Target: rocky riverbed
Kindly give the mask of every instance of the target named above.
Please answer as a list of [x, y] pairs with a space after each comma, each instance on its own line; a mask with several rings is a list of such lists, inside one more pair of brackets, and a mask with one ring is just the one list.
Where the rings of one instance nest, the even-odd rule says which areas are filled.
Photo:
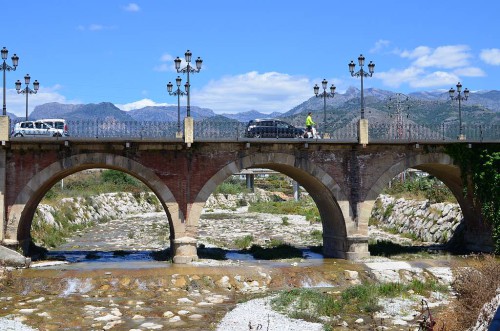
[[[340, 291], [348, 286], [368, 280], [382, 282], [403, 282], [432, 279], [448, 285], [452, 279], [449, 257], [403, 261], [384, 258], [373, 258], [355, 263], [336, 259], [323, 259], [318, 255], [279, 261], [257, 261], [236, 256], [228, 260], [203, 259], [189, 265], [173, 265], [168, 262], [151, 260], [149, 252], [164, 249], [168, 243], [168, 228], [165, 214], [152, 209], [142, 208], [139, 214], [130, 214], [130, 209], [119, 217], [78, 233], [65, 244], [56, 249], [60, 252], [77, 252], [75, 263], [54, 265], [46, 262], [34, 263], [31, 268], [5, 271], [0, 296], [0, 318], [20, 322], [40, 330], [153, 330], [157, 329], [176, 330], [249, 330], [259, 325], [270, 330], [313, 330], [315, 326], [270, 311], [266, 299], [253, 299], [266, 297], [283, 289], [302, 288], [320, 288], [330, 291]], [[236, 239], [251, 235], [255, 243], [262, 244], [274, 239], [300, 247], [312, 246], [320, 244], [314, 233], [321, 230], [321, 224], [309, 224], [302, 216], [247, 213], [245, 206], [220, 209], [220, 205], [208, 205], [200, 222], [200, 243], [208, 247], [232, 248]], [[426, 300], [435, 312], [444, 309], [454, 297], [450, 294], [434, 293], [425, 298], [408, 292], [404, 299], [393, 299], [380, 302], [385, 308], [373, 316], [362, 312], [335, 317], [336, 330], [372, 330], [375, 324], [379, 330], [406, 330], [416, 326], [422, 298]], [[130, 259], [136, 252], [143, 258]], [[399, 236], [384, 234], [395, 241]], [[384, 232], [370, 231], [378, 237]], [[238, 302], [250, 300], [244, 306]], [[103, 250], [112, 252], [106, 256]]]

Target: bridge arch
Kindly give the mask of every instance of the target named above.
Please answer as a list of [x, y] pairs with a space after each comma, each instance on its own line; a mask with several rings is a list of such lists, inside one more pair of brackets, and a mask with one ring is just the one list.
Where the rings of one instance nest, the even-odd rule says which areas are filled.
[[[417, 154], [410, 156], [405, 159], [390, 166], [386, 171], [382, 173], [376, 182], [368, 192], [364, 202], [364, 213], [361, 218], [364, 222], [368, 222], [373, 207], [376, 199], [382, 191], [394, 177], [409, 168], [412, 168], [424, 171], [434, 176], [443, 182], [450, 190], [457, 200], [462, 212], [466, 226], [471, 225], [470, 229], [480, 227], [482, 232], [489, 229], [483, 229], [483, 225], [480, 219], [480, 213], [475, 210], [471, 196], [465, 196], [463, 192], [464, 187], [460, 168], [454, 164], [453, 158], [447, 154], [443, 153], [427, 153], [425, 154]], [[485, 241], [489, 243], [489, 235], [485, 235]], [[477, 235], [472, 241], [477, 241]], [[467, 238], [466, 241], [471, 241]], [[466, 233], [464, 235], [471, 235]]]
[[348, 199], [334, 179], [322, 169], [306, 158], [291, 154], [271, 152], [253, 154], [242, 157], [228, 164], [218, 171], [215, 175], [208, 179], [198, 194], [189, 210], [187, 223], [192, 227], [196, 229], [203, 208], [208, 198], [221, 183], [230, 176], [249, 168], [265, 168], [277, 171], [288, 176], [302, 185], [311, 196], [317, 205], [322, 221], [323, 230], [324, 254], [331, 257], [347, 258], [349, 252], [353, 253], [352, 242], [349, 238], [357, 235], [357, 226], [353, 220]]
[[49, 189], [56, 183], [64, 177], [83, 170], [95, 168], [103, 168], [121, 171], [131, 175], [140, 180], [153, 191], [160, 201], [166, 213], [169, 223], [171, 247], [176, 234], [182, 235], [184, 223], [179, 222], [183, 217], [176, 201], [171, 191], [152, 170], [131, 159], [118, 155], [103, 153], [90, 153], [88, 154], [79, 154], [63, 158], [51, 164], [39, 172], [29, 180], [19, 193], [8, 213], [8, 219], [6, 233], [6, 238], [19, 243], [26, 254], [29, 246], [31, 225], [36, 208]]

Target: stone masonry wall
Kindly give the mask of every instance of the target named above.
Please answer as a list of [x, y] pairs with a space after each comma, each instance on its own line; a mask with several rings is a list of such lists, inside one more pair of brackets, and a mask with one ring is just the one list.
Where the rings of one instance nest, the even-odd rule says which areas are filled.
[[97, 222], [105, 220], [117, 219], [127, 215], [161, 211], [163, 209], [155, 195], [152, 193], [142, 193], [138, 194], [126, 193], [106, 193], [95, 196], [71, 198], [67, 198], [61, 199], [60, 203], [56, 206], [45, 204], [39, 204], [35, 216], [36, 221], [47, 223], [56, 227], [62, 226], [57, 221], [55, 215], [58, 213], [63, 213], [66, 220], [79, 224], [83, 224], [91, 222]]
[[425, 242], [444, 243], [448, 242], [453, 235], [463, 218], [459, 205], [451, 203], [436, 203], [432, 204], [427, 200], [422, 201], [408, 200], [403, 198], [397, 199], [393, 197], [385, 195], [381, 195], [376, 201], [371, 217], [371, 222], [375, 221], [379, 227], [402, 233], [409, 234], [418, 239]]

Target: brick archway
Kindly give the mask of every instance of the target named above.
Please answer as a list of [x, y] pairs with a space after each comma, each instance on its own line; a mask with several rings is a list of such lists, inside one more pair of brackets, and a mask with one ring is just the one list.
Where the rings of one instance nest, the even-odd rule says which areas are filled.
[[[340, 187], [330, 175], [307, 159], [297, 157], [291, 154], [281, 153], [256, 153], [238, 159], [228, 164], [207, 180], [204, 186], [199, 192], [189, 210], [189, 216], [187, 221], [191, 228], [197, 229], [198, 221], [205, 203], [217, 186], [230, 176], [248, 168], [265, 168], [277, 171], [290, 177], [296, 181], [307, 190], [317, 205], [323, 225], [324, 252], [326, 256], [333, 257], [346, 258], [354, 241], [349, 238], [358, 236], [358, 229], [350, 214], [351, 210], [347, 196], [341, 191]], [[192, 234], [194, 238], [198, 234]]]
[[26, 253], [29, 242], [31, 225], [36, 208], [43, 197], [52, 186], [64, 177], [83, 170], [95, 168], [105, 168], [121, 171], [131, 175], [140, 180], [151, 189], [158, 198], [165, 210], [169, 223], [171, 248], [177, 233], [184, 233], [184, 224], [179, 220], [183, 219], [178, 204], [169, 188], [160, 180], [152, 170], [131, 159], [118, 155], [103, 153], [90, 153], [88, 154], [79, 154], [64, 158], [51, 164], [39, 172], [29, 180], [16, 197], [15, 202], [9, 210], [6, 234], [6, 239], [12, 243], [17, 241]]
[[466, 196], [464, 194], [460, 168], [454, 164], [453, 160], [448, 154], [442, 153], [429, 153], [425, 154], [416, 154], [394, 164], [384, 172], [380, 176], [376, 182], [368, 192], [363, 204], [363, 212], [359, 221], [368, 223], [369, 218], [376, 199], [382, 191], [394, 177], [411, 167], [412, 168], [424, 171], [434, 176], [443, 182], [450, 190], [455, 197], [461, 209], [464, 218], [464, 222], [467, 228], [466, 233], [470, 238], [465, 238], [466, 245], [475, 246], [474, 241], [479, 241], [478, 238], [482, 238], [485, 247], [491, 245], [490, 230], [482, 221], [480, 211], [475, 210], [472, 195]]

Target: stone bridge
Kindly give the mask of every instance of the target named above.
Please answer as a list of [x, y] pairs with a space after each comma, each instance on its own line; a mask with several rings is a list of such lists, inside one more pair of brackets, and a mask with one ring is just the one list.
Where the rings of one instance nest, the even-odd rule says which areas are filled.
[[86, 169], [105, 168], [122, 171], [140, 180], [154, 192], [162, 204], [170, 226], [170, 243], [174, 262], [187, 263], [197, 258], [198, 221], [206, 201], [217, 186], [230, 176], [250, 168], [268, 168], [289, 176], [306, 189], [318, 207], [323, 227], [323, 247], [325, 256], [352, 259], [368, 256], [368, 221], [376, 198], [394, 177], [408, 168], [420, 169], [433, 175], [446, 184], [458, 200], [465, 219], [464, 245], [470, 248], [492, 251], [491, 229], [483, 225], [480, 212], [474, 209], [471, 197], [464, 197], [460, 169], [446, 152], [444, 144], [387, 143], [381, 144], [335, 143], [321, 140], [308, 142], [302, 139], [288, 140], [271, 139], [235, 141], [198, 141], [188, 144], [181, 141], [106, 139], [24, 139], [5, 140], [0, 147], [0, 240], [3, 246], [21, 246], [26, 254], [29, 246], [31, 225], [36, 208], [49, 189], [64, 177]]

